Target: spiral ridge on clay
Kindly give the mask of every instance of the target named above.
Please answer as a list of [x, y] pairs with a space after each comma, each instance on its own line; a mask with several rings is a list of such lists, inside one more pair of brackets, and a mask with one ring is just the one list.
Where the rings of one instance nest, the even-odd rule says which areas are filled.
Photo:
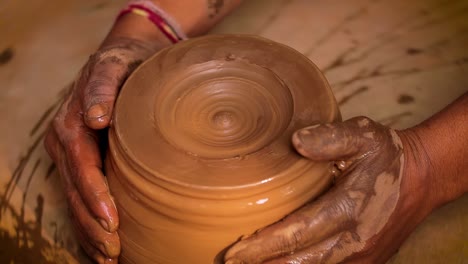
[[280, 219], [323, 192], [332, 181], [331, 171], [332, 163], [316, 163], [301, 157], [292, 147], [291, 136], [298, 129], [311, 125], [339, 120], [340, 115], [330, 87], [316, 66], [305, 57], [293, 49], [260, 37], [241, 35], [211, 35], [182, 42], [161, 51], [145, 62], [128, 78], [121, 91], [115, 107], [113, 122], [109, 132], [109, 149], [105, 164], [106, 175], [119, 212], [119, 232], [122, 248], [121, 261], [131, 263], [184, 263], [188, 260], [193, 263], [212, 263], [222, 250], [243, 235], [247, 235]]
[[180, 80], [168, 80], [160, 86], [161, 92], [155, 103], [155, 116], [157, 124], [164, 138], [179, 149], [188, 153], [202, 158], [219, 159], [233, 158], [247, 155], [261, 149], [281, 135], [288, 125], [292, 117], [293, 107], [293, 101], [289, 90], [274, 73], [258, 66], [239, 61], [226, 61], [212, 61], [183, 68], [177, 74]]
[[295, 130], [315, 123], [331, 121], [339, 117], [333, 95], [319, 70], [299, 53], [289, 48], [258, 37], [248, 36], [236, 37], [211, 36], [183, 42], [160, 52], [138, 68], [138, 73], [130, 76], [123, 88], [117, 101], [114, 119], [116, 134], [121, 146], [132, 161], [145, 171], [149, 182], [162, 181], [205, 188], [229, 189], [259, 184], [267, 178], [280, 178], [289, 173], [302, 158], [293, 150], [290, 140]]

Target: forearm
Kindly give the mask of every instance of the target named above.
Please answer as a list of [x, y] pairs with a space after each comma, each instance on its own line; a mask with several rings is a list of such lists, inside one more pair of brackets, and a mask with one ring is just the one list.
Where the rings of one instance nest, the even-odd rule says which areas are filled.
[[[218, 23], [223, 18], [233, 10], [240, 4], [241, 0], [229, 0], [225, 1], [219, 0], [180, 0], [176, 1], [172, 0], [153, 0], [153, 2], [176, 21], [184, 33], [190, 37], [196, 37], [208, 31]], [[155, 48], [163, 47], [172, 44], [154, 24], [144, 17], [130, 13], [117, 20], [103, 43], [104, 46], [109, 43], [118, 38], [131, 38], [155, 44]]]
[[432, 209], [459, 197], [468, 191], [468, 92], [440, 112], [421, 124], [407, 131], [417, 148], [416, 162], [421, 170], [414, 173], [420, 173], [427, 186], [428, 194]]
[[204, 34], [212, 28], [237, 7], [243, 0], [176, 0], [178, 1], [170, 0], [151, 0], [157, 5], [173, 17], [175, 21], [177, 21], [184, 33], [189, 37], [195, 37]]

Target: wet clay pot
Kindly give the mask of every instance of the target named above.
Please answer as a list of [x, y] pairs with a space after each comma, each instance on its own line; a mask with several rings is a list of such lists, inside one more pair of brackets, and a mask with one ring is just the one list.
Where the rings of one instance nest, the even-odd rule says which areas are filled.
[[292, 149], [291, 138], [294, 131], [303, 127], [340, 119], [339, 111], [330, 87], [317, 67], [300, 53], [288, 47], [259, 37], [238, 35], [212, 35], [185, 41], [161, 51], [144, 63], [129, 77], [121, 91], [116, 104], [113, 124], [109, 132], [109, 150], [106, 162], [106, 171], [110, 187], [118, 208], [120, 219], [119, 233], [122, 245], [121, 263], [146, 263], [175, 264], [186, 263], [214, 264], [223, 255], [219, 253], [240, 238], [277, 221], [321, 193], [331, 182], [331, 164], [312, 162], [301, 157]]

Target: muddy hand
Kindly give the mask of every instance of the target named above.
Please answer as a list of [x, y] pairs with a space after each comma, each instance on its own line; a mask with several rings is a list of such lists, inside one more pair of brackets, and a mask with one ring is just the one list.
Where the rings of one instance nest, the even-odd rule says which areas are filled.
[[367, 118], [359, 117], [344, 122], [311, 127], [300, 130], [293, 137], [293, 143], [300, 154], [314, 161], [335, 161], [336, 166], [334, 186], [317, 200], [310, 203], [278, 222], [235, 244], [225, 255], [226, 263], [338, 263], [342, 262], [363, 263], [383, 263], [397, 250], [399, 246], [421, 220], [421, 210], [418, 206], [423, 198], [419, 195], [420, 191], [415, 191], [412, 183], [410, 169], [405, 165], [404, 144], [396, 132]]
[[119, 223], [117, 211], [109, 192], [102, 170], [102, 163], [99, 145], [106, 135], [105, 131], [97, 131], [108, 126], [112, 116], [114, 102], [121, 85], [132, 70], [147, 57], [154, 53], [153, 49], [146, 46], [143, 42], [126, 38], [117, 38], [108, 43], [89, 59], [72, 86], [52, 124], [45, 139], [45, 147], [57, 166], [68, 201], [70, 215], [79, 241], [89, 256], [99, 263], [115, 263], [120, 252], [120, 243], [117, 231]]

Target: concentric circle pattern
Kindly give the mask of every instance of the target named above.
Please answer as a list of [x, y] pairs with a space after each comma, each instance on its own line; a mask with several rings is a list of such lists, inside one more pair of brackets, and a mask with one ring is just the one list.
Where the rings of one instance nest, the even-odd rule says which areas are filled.
[[[162, 181], [180, 186], [189, 186], [204, 189], [216, 189], [221, 192], [261, 184], [266, 180], [279, 179], [284, 182], [294, 173], [292, 168], [303, 169], [314, 165], [305, 161], [293, 149], [290, 142], [293, 132], [300, 128], [320, 122], [329, 122], [339, 117], [335, 101], [328, 85], [316, 67], [301, 54], [285, 46], [262, 38], [250, 36], [217, 35], [188, 40], [163, 50], [141, 65], [128, 79], [121, 91], [115, 109], [114, 126], [117, 139], [127, 158], [143, 171], [147, 181], [154, 183]], [[211, 195], [207, 191], [196, 195]]]
[[119, 232], [122, 248], [121, 259], [123, 263], [213, 263], [222, 250], [240, 238], [277, 221], [323, 192], [331, 182], [331, 163], [316, 163], [299, 156], [291, 145], [291, 136], [296, 130], [306, 126], [340, 120], [337, 106], [328, 84], [316, 66], [301, 54], [285, 46], [259, 37], [240, 35], [212, 35], [182, 42], [159, 52], [139, 67], [127, 80], [121, 91], [115, 107], [113, 124], [109, 131], [109, 154], [106, 160], [106, 173], [111, 191], [115, 198], [120, 220]]
[[271, 71], [245, 62], [229, 61], [227, 62], [209, 62], [182, 69], [177, 74], [181, 80], [165, 82], [161, 87], [161, 93], [156, 100], [154, 111], [157, 123], [163, 137], [177, 148], [192, 155], [210, 159], [224, 159], [248, 155], [261, 149], [281, 135], [290, 123], [293, 111], [293, 101], [288, 88]]

